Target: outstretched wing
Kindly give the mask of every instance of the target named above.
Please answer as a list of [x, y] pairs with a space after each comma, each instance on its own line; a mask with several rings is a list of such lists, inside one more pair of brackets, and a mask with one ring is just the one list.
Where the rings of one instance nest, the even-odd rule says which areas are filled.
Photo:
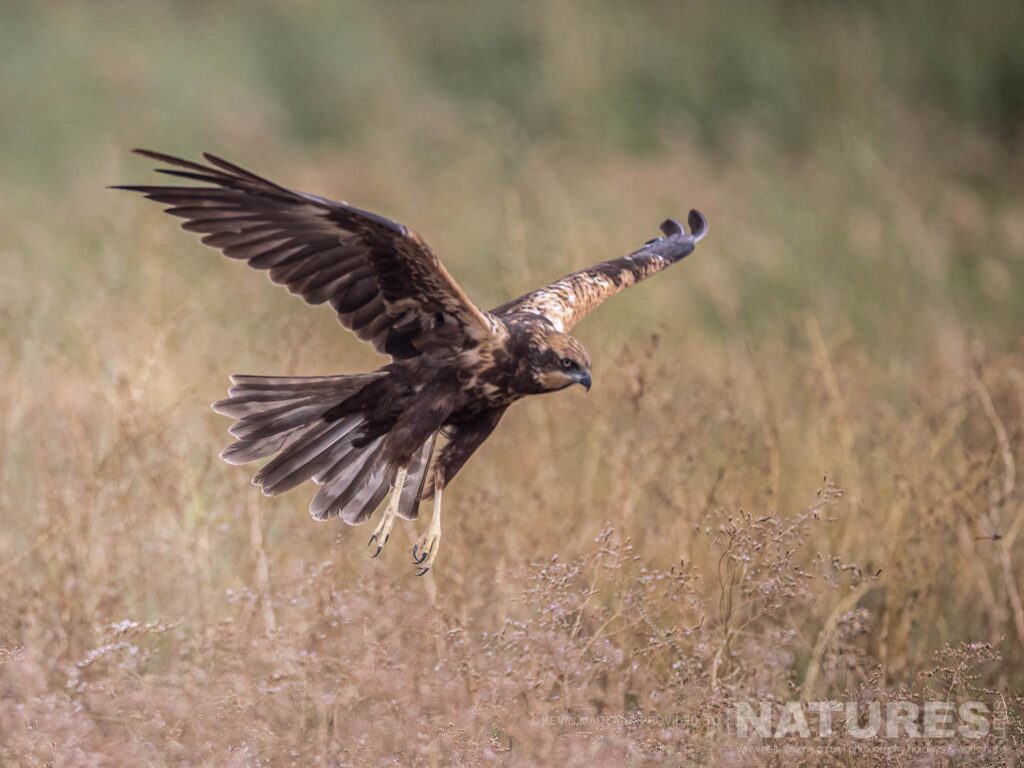
[[698, 211], [692, 210], [687, 218], [692, 232], [687, 233], [681, 224], [673, 220], [666, 220], [661, 226], [664, 237], [653, 240], [637, 251], [625, 257], [601, 263], [566, 276], [550, 284], [492, 310], [493, 315], [504, 317], [519, 313], [535, 314], [546, 318], [558, 331], [566, 332], [597, 306], [626, 288], [637, 283], [679, 261], [692, 252], [696, 244], [708, 233], [707, 219]]
[[187, 170], [157, 169], [162, 173], [204, 183], [208, 186], [115, 186], [140, 193], [166, 206], [167, 213], [186, 219], [183, 229], [203, 234], [202, 242], [257, 269], [268, 270], [270, 279], [313, 304], [331, 303], [342, 324], [379, 350], [397, 359], [413, 357], [433, 348], [472, 346], [501, 329], [496, 320], [477, 308], [415, 231], [382, 216], [318, 196], [287, 189], [208, 153], [205, 165], [146, 150], [135, 150], [139, 154]]

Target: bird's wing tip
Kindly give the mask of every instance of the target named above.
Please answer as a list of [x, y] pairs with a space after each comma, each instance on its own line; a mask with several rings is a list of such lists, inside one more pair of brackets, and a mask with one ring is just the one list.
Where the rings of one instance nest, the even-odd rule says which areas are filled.
[[688, 219], [688, 223], [691, 231], [691, 235], [695, 242], [699, 242], [707, 235], [709, 228], [707, 218], [698, 209], [693, 209], [689, 212]]

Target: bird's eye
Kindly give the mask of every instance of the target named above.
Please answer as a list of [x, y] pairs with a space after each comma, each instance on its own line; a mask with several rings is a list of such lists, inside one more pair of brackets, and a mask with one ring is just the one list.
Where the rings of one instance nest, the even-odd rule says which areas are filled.
[[560, 362], [562, 368], [566, 370], [570, 370], [577, 366], [576, 365], [575, 362], [569, 358], [562, 358]]

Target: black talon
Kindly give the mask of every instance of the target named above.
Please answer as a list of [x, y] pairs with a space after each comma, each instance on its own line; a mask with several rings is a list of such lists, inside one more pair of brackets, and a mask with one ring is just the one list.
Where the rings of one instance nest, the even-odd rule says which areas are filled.
[[413, 558], [414, 564], [418, 565], [424, 562], [427, 558], [429, 553], [425, 551], [421, 553], [419, 557], [417, 557], [417, 553], [418, 545], [414, 543], [413, 550]]
[[416, 577], [419, 577], [427, 573], [430, 569], [429, 567], [425, 567], [420, 569], [419, 573], [415, 574]]
[[[371, 555], [371, 559], [375, 558], [379, 555], [387, 541], [389, 537], [385, 537], [378, 545], [376, 551]], [[370, 538], [367, 547], [371, 546], [377, 538], [377, 534], [373, 533]]]

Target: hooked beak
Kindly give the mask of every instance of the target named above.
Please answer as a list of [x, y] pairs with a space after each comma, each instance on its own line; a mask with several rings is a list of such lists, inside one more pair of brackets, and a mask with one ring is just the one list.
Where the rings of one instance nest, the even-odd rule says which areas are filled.
[[592, 379], [590, 371], [588, 369], [584, 369], [573, 374], [573, 378], [575, 382], [581, 385], [589, 392], [592, 385]]

